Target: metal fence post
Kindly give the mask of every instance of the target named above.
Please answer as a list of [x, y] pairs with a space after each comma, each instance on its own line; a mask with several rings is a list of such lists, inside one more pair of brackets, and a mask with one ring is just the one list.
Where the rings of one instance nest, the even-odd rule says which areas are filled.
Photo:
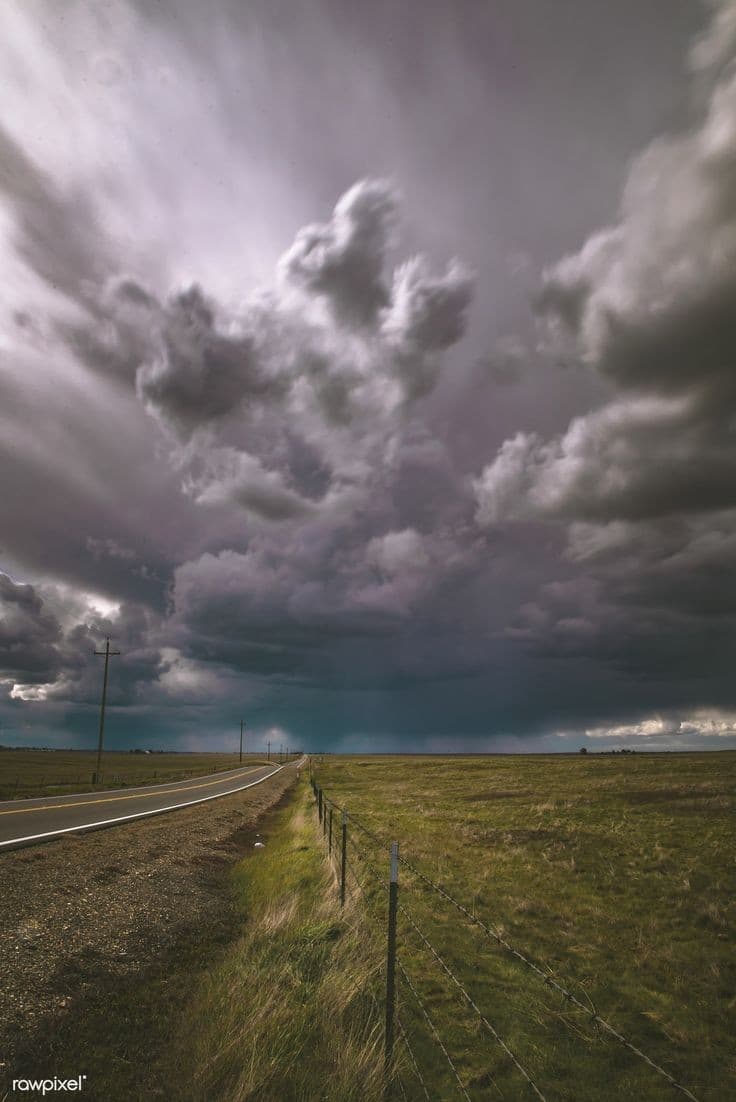
[[328, 855], [331, 856], [332, 848], [332, 830], [333, 814], [333, 810], [331, 807], [329, 810], [329, 824], [328, 847]]
[[346, 873], [347, 851], [347, 830], [348, 814], [346, 810], [342, 811], [342, 835], [341, 858], [340, 900], [341, 906], [344, 908], [346, 891]]
[[392, 1060], [394, 1041], [394, 1026], [396, 991], [395, 973], [396, 967], [396, 945], [398, 894], [398, 862], [399, 844], [395, 840], [391, 843], [390, 854], [390, 871], [389, 894], [387, 961], [386, 1009], [385, 1022], [385, 1070], [389, 1072]]

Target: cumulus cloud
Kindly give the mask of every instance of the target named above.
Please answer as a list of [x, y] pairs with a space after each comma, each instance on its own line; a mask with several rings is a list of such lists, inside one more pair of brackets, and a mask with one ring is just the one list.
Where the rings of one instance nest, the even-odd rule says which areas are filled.
[[205, 470], [198, 479], [190, 478], [185, 487], [199, 505], [230, 505], [243, 507], [268, 521], [279, 521], [306, 516], [316, 509], [315, 503], [286, 484], [282, 475], [275, 471], [266, 470], [257, 458], [233, 449], [217, 449], [207, 452]]
[[59, 668], [59, 659], [56, 645], [62, 636], [58, 621], [44, 606], [43, 602], [32, 585], [16, 583], [4, 573], [0, 573], [0, 679], [4, 682], [16, 681], [27, 684], [44, 683], [53, 680]]
[[[415, 615], [423, 622], [431, 615], [431, 606], [467, 574], [470, 559], [451, 532], [422, 533], [410, 528], [385, 531], [382, 535], [366, 537], [364, 530], [345, 524], [332, 528], [321, 521], [304, 524], [288, 543], [263, 533], [245, 553], [226, 549], [216, 554], [208, 553], [179, 567], [174, 580], [172, 625], [191, 656], [217, 662], [232, 662], [256, 674], [278, 674], [320, 685], [352, 665], [355, 657], [352, 648], [368, 646], [370, 673], [375, 680], [396, 676], [391, 641], [418, 630]], [[352, 670], [349, 676], [365, 679], [366, 674]]]
[[[48, 308], [49, 328], [76, 360], [97, 375], [134, 390], [145, 411], [170, 435], [170, 459], [197, 503], [229, 503], [272, 522], [306, 513], [322, 501], [328, 510], [346, 499], [346, 488], [363, 485], [395, 445], [411, 406], [434, 388], [445, 352], [464, 336], [473, 290], [472, 276], [455, 260], [439, 275], [421, 255], [390, 270], [389, 253], [398, 225], [399, 201], [390, 183], [363, 179], [338, 201], [331, 221], [302, 229], [280, 260], [271, 286], [248, 293], [239, 309], [224, 306], [195, 283], [162, 299], [135, 277], [117, 272], [107, 258], [112, 246], [92, 218], [81, 218], [95, 265], [79, 245], [79, 280], [64, 285], [75, 309]], [[49, 234], [77, 232], [65, 228], [74, 213], [52, 197], [52, 187], [26, 157], [20, 166], [33, 184], [17, 190], [23, 205], [17, 226], [19, 252], [24, 255], [33, 249], [33, 231], [42, 204], [55, 212]], [[63, 242], [43, 239], [38, 253], [64, 252]], [[293, 463], [296, 452], [317, 477], [304, 479], [304, 463]], [[55, 283], [55, 276], [33, 262], [48, 283]], [[34, 210], [26, 213], [28, 191]], [[96, 252], [90, 241], [99, 234]]]
[[166, 422], [186, 436], [226, 415], [236, 413], [242, 403], [251, 400], [260, 404], [283, 394], [285, 387], [266, 357], [257, 355], [255, 334], [249, 333], [229, 333], [218, 328], [213, 306], [207, 302], [200, 288], [194, 286], [171, 297], [160, 315], [160, 344], [154, 359], [138, 367], [136, 379], [139, 396], [149, 410], [160, 415]]
[[338, 322], [350, 327], [374, 324], [379, 312], [388, 304], [389, 294], [383, 278], [392, 227], [396, 218], [397, 198], [390, 184], [383, 181], [364, 180], [357, 183], [341, 197], [336, 205], [331, 222], [306, 226], [297, 233], [294, 243], [281, 259], [280, 266], [284, 278], [309, 294], [324, 300]]
[[[192, 532], [172, 558], [176, 563], [170, 619], [149, 613], [137, 622], [133, 603], [122, 602], [114, 623], [83, 603], [70, 612], [52, 648], [32, 660], [28, 646], [24, 669], [10, 686], [15, 698], [88, 703], [98, 695], [97, 677], [87, 652], [110, 630], [126, 656], [118, 662], [112, 704], [127, 693], [130, 700], [163, 698], [180, 688], [188, 698], [208, 684], [205, 669], [224, 661], [249, 672], [296, 675], [316, 681], [340, 659], [333, 640], [389, 637], [457, 570], [464, 555], [449, 532], [431, 540], [400, 521], [401, 512], [419, 511], [414, 482], [438, 463], [449, 486], [460, 487], [445, 450], [412, 415], [418, 400], [432, 390], [446, 353], [465, 333], [474, 280], [456, 260], [438, 274], [422, 256], [392, 266], [391, 253], [398, 242], [398, 197], [389, 183], [364, 179], [339, 199], [330, 222], [301, 230], [278, 264], [272, 286], [248, 293], [238, 307], [223, 304], [196, 283], [163, 297], [123, 265], [108, 265], [109, 244], [95, 218], [85, 220], [84, 234], [99, 235], [100, 266], [79, 262], [80, 278], [64, 288], [72, 309], [45, 302], [44, 331], [61, 343], [80, 391], [127, 414], [133, 401], [148, 415], [185, 499], [214, 513], [217, 552], [191, 553]], [[151, 517], [167, 521], [156, 507], [131, 530], [104, 521], [97, 506], [93, 530], [76, 525], [76, 543], [85, 556], [79, 572], [92, 569], [118, 591], [122, 575], [165, 584], [168, 570], [141, 565], [141, 529], [163, 530]], [[33, 222], [42, 204], [53, 206], [53, 187], [27, 161], [22, 164], [38, 194], [33, 210], [17, 219], [17, 249], [30, 255]], [[77, 483], [102, 500], [107, 487], [88, 456], [80, 457]], [[227, 518], [245, 512], [252, 527], [240, 532]], [[182, 648], [170, 663], [162, 656], [173, 640]], [[37, 274], [50, 285], [54, 278], [38, 261]], [[86, 372], [105, 385], [88, 391]], [[99, 426], [77, 402], [69, 408]], [[39, 245], [39, 255], [56, 247], [50, 238]]]
[[449, 265], [444, 275], [436, 276], [431, 273], [425, 258], [417, 257], [406, 263], [395, 272], [390, 304], [383, 315], [382, 331], [397, 358], [397, 367], [409, 397], [422, 396], [434, 386], [439, 365], [435, 355], [458, 341], [464, 332], [473, 290], [473, 281], [469, 272], [456, 261]]
[[[51, 716], [93, 736], [102, 665], [92, 654], [109, 633], [122, 653], [111, 669], [110, 706], [126, 708], [126, 731], [190, 725], [201, 732], [219, 730], [262, 696], [316, 736], [359, 723], [396, 732], [529, 731], [565, 718], [648, 715], [680, 692], [683, 715], [700, 703], [726, 706], [734, 660], [732, 393], [727, 359], [732, 262], [730, 145], [732, 18], [726, 3], [691, 55], [702, 124], [653, 144], [632, 168], [619, 214], [545, 274], [537, 310], [550, 333], [584, 368], [557, 384], [537, 370], [524, 387], [492, 390], [479, 381], [514, 382], [527, 359], [542, 360], [536, 341], [509, 334], [537, 258], [588, 218], [587, 187], [574, 191], [575, 156], [563, 159], [558, 180], [530, 170], [577, 135], [577, 123], [531, 139], [518, 166], [532, 190], [522, 195], [504, 168], [522, 153], [512, 116], [494, 128], [494, 143], [436, 174], [436, 131], [463, 141], [488, 114], [482, 79], [468, 100], [466, 26], [458, 23], [456, 82], [434, 82], [442, 96], [402, 98], [401, 80], [376, 99], [373, 77], [351, 81], [348, 109], [334, 93], [336, 74], [355, 70], [342, 32], [360, 13], [337, 25], [322, 2], [292, 28], [294, 48], [274, 85], [272, 60], [283, 50], [283, 27], [269, 5], [221, 4], [217, 20], [160, 6], [152, 20], [134, 3], [64, 9], [44, 0], [35, 9], [7, 8], [1, 45], [8, 101], [0, 171], [0, 229], [5, 290], [0, 452], [4, 475], [4, 564], [34, 586], [5, 588], [0, 634], [4, 716]], [[630, 143], [629, 122], [614, 136], [586, 101], [588, 131], [614, 138], [601, 179]], [[654, 66], [643, 74], [655, 118], [676, 18]], [[340, 197], [339, 186], [373, 165], [395, 167], [406, 199], [385, 179], [360, 179]], [[466, 339], [475, 283], [456, 251], [477, 266], [486, 301]], [[427, 69], [449, 74], [446, 50]], [[446, 693], [448, 677], [465, 679], [462, 693]]]
[[366, 549], [366, 557], [368, 561], [374, 563], [383, 574], [392, 577], [405, 571], [420, 571], [428, 565], [429, 560], [421, 535], [413, 529], [409, 528], [400, 531], [390, 532], [383, 536], [372, 538]]
[[[696, 45], [692, 63], [711, 80], [700, 121], [686, 132], [656, 139], [631, 165], [616, 222], [594, 233], [577, 252], [562, 259], [545, 273], [536, 306], [548, 328], [548, 341], [572, 343], [573, 354], [614, 391], [608, 403], [571, 421], [566, 431], [548, 440], [538, 432], [521, 432], [505, 441], [474, 483], [477, 523], [487, 529], [518, 522], [556, 521], [567, 526], [567, 560], [585, 572], [564, 600], [548, 586], [522, 610], [510, 634], [549, 655], [596, 655], [638, 676], [659, 677], [675, 668], [692, 677], [724, 669], [724, 655], [732, 656], [733, 603], [727, 565], [732, 561], [736, 476], [736, 441], [733, 418], [736, 381], [736, 79], [733, 32], [734, 4], [718, 4], [713, 25]], [[698, 640], [697, 657], [684, 640]]]
[[130, 604], [114, 605], [98, 596], [60, 585], [35, 585], [17, 582], [0, 572], [0, 681], [9, 699], [90, 703], [99, 701], [100, 671], [93, 655], [108, 634], [113, 636], [121, 655], [116, 661], [116, 671], [109, 698], [111, 705], [121, 702], [132, 703], [143, 687], [154, 678], [160, 662], [159, 649], [149, 641], [156, 618], [143, 607]]
[[[207, 483], [193, 496], [202, 503], [227, 500], [271, 521], [305, 513], [316, 506], [301, 495], [285, 458], [294, 439], [315, 455], [327, 477], [323, 498], [330, 508], [346, 483], [362, 482], [381, 459], [409, 404], [432, 389], [441, 365], [441, 354], [463, 337], [473, 290], [472, 277], [455, 261], [442, 276], [433, 274], [427, 261], [419, 256], [397, 268], [391, 284], [386, 278], [389, 231], [397, 217], [397, 199], [389, 184], [368, 180], [359, 182], [339, 200], [330, 223], [302, 229], [278, 265], [282, 278], [269, 290], [252, 295], [239, 315], [222, 318], [198, 286], [177, 294], [157, 311], [149, 295], [128, 281], [117, 292], [148, 319], [153, 309], [158, 333], [148, 357], [136, 370], [137, 392], [148, 410], [190, 446], [177, 456], [198, 457], [208, 469]], [[227, 468], [220, 480], [211, 473], [218, 464]], [[313, 308], [327, 302], [326, 312]]]
[[635, 519], [682, 513], [697, 513], [729, 508], [736, 504], [736, 452], [725, 419], [705, 419], [694, 415], [690, 403], [680, 398], [646, 396], [615, 401], [600, 410], [574, 420], [564, 435], [546, 443], [538, 434], [522, 433], [504, 443], [495, 459], [475, 482], [479, 524], [486, 525], [509, 519], [545, 518], [595, 520]]
[[633, 739], [648, 741], [666, 740], [669, 746], [676, 746], [681, 739], [684, 746], [692, 745], [692, 739], [708, 737], [724, 738], [733, 737], [736, 732], [736, 714], [716, 709], [703, 709], [687, 715], [671, 716], [656, 715], [630, 723], [586, 728], [581, 732], [585, 737], [598, 740], [607, 739], [626, 741]]
[[626, 182], [618, 223], [593, 235], [577, 253], [563, 259], [545, 274], [537, 308], [552, 325], [572, 338], [578, 358], [605, 377], [623, 394], [602, 410], [577, 419], [560, 438], [547, 443], [528, 435], [506, 444], [478, 481], [479, 517], [482, 523], [521, 513], [615, 517], [729, 507], [732, 503], [736, 452], [730, 413], [736, 394], [736, 204], [736, 76], [729, 70], [716, 81], [703, 122], [687, 134], [657, 140], [635, 160]]

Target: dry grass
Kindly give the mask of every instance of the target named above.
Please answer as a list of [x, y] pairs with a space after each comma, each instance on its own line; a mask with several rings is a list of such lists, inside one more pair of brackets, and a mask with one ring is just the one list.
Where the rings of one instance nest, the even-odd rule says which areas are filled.
[[[91, 783], [96, 767], [96, 752], [64, 750], [45, 751], [0, 749], [0, 800], [32, 797], [36, 795], [52, 795], [169, 782], [192, 776], [199, 776], [239, 767], [239, 754], [213, 753], [167, 753], [139, 754], [115, 751], [104, 751], [102, 763], [102, 782], [96, 786]], [[258, 764], [265, 760], [263, 755], [243, 755], [243, 766]]]

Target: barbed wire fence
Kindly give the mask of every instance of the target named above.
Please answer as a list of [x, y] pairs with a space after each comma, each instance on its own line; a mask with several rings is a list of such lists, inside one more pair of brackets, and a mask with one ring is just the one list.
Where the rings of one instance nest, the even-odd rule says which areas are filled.
[[[571, 990], [556, 979], [552, 971], [509, 942], [500, 929], [480, 917], [401, 853], [398, 842], [378, 833], [326, 794], [313, 772], [310, 759], [310, 781], [315, 800], [319, 826], [338, 882], [342, 907], [349, 895], [358, 895], [377, 950], [385, 955], [383, 1003], [387, 1098], [423, 1098], [428, 1102], [449, 1096], [473, 1102], [473, 1098], [487, 1098], [489, 1086], [504, 1096], [490, 1067], [481, 1079], [464, 1076], [459, 1034], [462, 1026], [468, 1035], [483, 1034], [518, 1079], [519, 1093], [513, 1097], [547, 1100], [544, 1089], [475, 997], [403, 900], [403, 894], [421, 888], [426, 896], [450, 905], [476, 933], [552, 991], [561, 996], [566, 1006], [575, 1008], [601, 1034], [606, 1035], [655, 1073], [662, 1086], [694, 1102], [699, 1102], [693, 1092]], [[430, 982], [412, 973], [412, 959], [401, 950], [420, 954], [448, 986], [448, 992], [462, 1008], [467, 1017], [454, 1020], [453, 1036], [443, 1036], [433, 1012], [440, 1001], [436, 978]], [[371, 842], [377, 854], [388, 859], [388, 868], [377, 867], [380, 857], [372, 856], [358, 836]], [[399, 868], [409, 875], [402, 883], [402, 901], [399, 901]], [[378, 1014], [381, 997], [370, 992]], [[401, 1058], [394, 1052], [397, 1038], [401, 1047]]]

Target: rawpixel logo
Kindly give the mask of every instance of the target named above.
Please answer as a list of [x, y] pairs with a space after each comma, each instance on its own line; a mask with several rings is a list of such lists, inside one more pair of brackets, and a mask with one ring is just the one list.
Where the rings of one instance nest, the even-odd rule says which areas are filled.
[[12, 1090], [24, 1092], [40, 1092], [44, 1097], [48, 1092], [69, 1091], [75, 1092], [83, 1090], [83, 1082], [87, 1077], [85, 1073], [77, 1077], [69, 1079], [60, 1079], [56, 1077], [52, 1079], [32, 1079], [22, 1078], [12, 1080]]

